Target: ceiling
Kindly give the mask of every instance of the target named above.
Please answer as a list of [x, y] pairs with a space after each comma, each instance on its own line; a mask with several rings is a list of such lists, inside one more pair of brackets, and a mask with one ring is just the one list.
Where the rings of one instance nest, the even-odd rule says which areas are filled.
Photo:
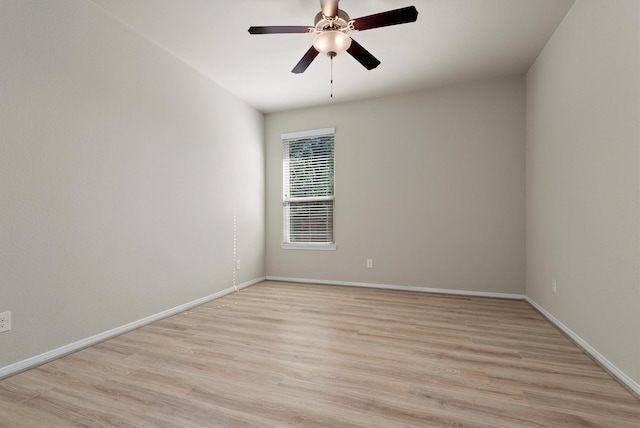
[[345, 52], [333, 60], [334, 98], [330, 98], [331, 60], [320, 54], [303, 74], [292, 74], [291, 70], [311, 46], [314, 34], [288, 34], [250, 35], [247, 30], [251, 26], [276, 25], [313, 25], [314, 16], [320, 11], [320, 2], [316, 0], [126, 0], [91, 0], [113, 16], [245, 101], [266, 113], [297, 108], [427, 89], [468, 81], [521, 74], [526, 72], [574, 2], [568, 0], [342, 0], [339, 7], [355, 18], [415, 4], [419, 12], [417, 22], [357, 32], [348, 33], [382, 62], [375, 70], [368, 71]]

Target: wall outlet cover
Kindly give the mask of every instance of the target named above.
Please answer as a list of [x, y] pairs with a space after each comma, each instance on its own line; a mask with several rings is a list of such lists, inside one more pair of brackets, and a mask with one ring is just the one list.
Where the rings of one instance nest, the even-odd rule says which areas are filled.
[[0, 313], [0, 332], [3, 332], [11, 330], [11, 311], [6, 311], [8, 312], [4, 312]]

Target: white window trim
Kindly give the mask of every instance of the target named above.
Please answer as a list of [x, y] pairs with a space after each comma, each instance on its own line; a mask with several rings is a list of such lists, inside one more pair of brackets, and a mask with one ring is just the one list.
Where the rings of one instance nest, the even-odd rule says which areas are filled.
[[[281, 245], [281, 249], [286, 250], [302, 250], [325, 251], [332, 251], [337, 250], [337, 245], [334, 243], [287, 243], [283, 242]], [[285, 133], [281, 133], [281, 140], [294, 139], [323, 136], [328, 135], [335, 135], [335, 127], [325, 128], [313, 130]], [[335, 200], [335, 195], [330, 197], [319, 197], [318, 200]], [[295, 198], [291, 198], [292, 201]]]
[[331, 244], [323, 243], [282, 243], [281, 248], [285, 250], [307, 250], [328, 251], [332, 251], [337, 249], [336, 243], [329, 243]]
[[322, 136], [335, 134], [335, 128], [324, 128], [322, 129], [306, 131], [302, 131], [289, 133], [285, 133], [281, 134], [281, 140], [290, 139], [306, 138], [311, 137]]

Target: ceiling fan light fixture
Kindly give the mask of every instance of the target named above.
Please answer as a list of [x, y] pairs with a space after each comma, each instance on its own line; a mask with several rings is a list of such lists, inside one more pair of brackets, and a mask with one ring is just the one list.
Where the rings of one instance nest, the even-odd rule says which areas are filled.
[[319, 53], [323, 53], [331, 58], [345, 51], [369, 71], [380, 65], [380, 61], [358, 43], [346, 34], [351, 31], [359, 31], [413, 22], [417, 20], [418, 12], [415, 6], [410, 6], [353, 19], [345, 12], [337, 7], [339, 0], [320, 0], [321, 11], [316, 14], [313, 27], [299, 26], [253, 26], [249, 28], [249, 34], [316, 33], [313, 44], [291, 71], [296, 74], [303, 73]]
[[331, 57], [335, 56], [349, 49], [351, 42], [351, 38], [343, 32], [338, 30], [327, 30], [318, 34], [313, 41], [313, 45], [316, 50]]

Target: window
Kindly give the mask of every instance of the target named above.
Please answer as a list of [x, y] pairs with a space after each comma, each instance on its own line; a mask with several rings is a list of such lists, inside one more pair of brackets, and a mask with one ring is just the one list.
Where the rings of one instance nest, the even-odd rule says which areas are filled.
[[320, 130], [283, 134], [283, 249], [335, 249], [333, 232], [334, 194], [334, 127]]

